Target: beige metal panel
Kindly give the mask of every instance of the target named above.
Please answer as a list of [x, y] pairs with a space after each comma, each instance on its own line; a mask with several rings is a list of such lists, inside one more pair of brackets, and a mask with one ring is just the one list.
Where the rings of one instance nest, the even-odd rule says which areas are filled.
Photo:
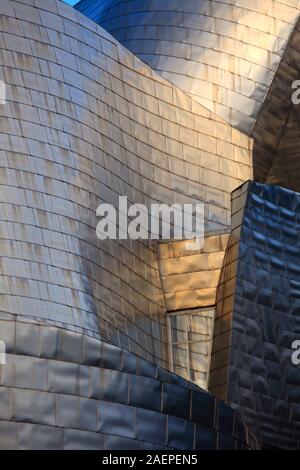
[[169, 292], [165, 291], [165, 297], [167, 308], [171, 311], [175, 311], [180, 310], [184, 308], [209, 307], [215, 305], [216, 297], [216, 288], [201, 288], [184, 291], [174, 291]]
[[211, 306], [215, 305], [216, 301], [216, 290], [219, 283], [219, 279], [229, 235], [222, 235], [205, 237], [204, 246], [201, 250], [191, 251], [186, 251], [186, 242], [174, 242], [166, 244], [161, 243], [159, 246], [159, 266], [166, 303], [167, 311], [183, 310], [187, 308]]

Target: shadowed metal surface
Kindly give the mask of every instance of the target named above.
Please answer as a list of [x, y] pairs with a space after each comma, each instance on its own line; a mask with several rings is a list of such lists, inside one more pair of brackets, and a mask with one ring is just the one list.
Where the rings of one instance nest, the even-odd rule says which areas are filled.
[[136, 356], [110, 344], [79, 333], [7, 315], [0, 314], [0, 338], [5, 338], [7, 346], [7, 364], [0, 366], [0, 449], [92, 449], [96, 450], [173, 449], [183, 450], [202, 449], [246, 449], [258, 447], [256, 439], [237, 413], [228, 406], [190, 383]]
[[211, 390], [214, 394], [227, 400], [242, 413], [243, 417], [256, 433], [260, 441], [277, 447], [295, 449], [300, 446], [300, 418], [299, 395], [300, 375], [298, 367], [292, 363], [292, 342], [300, 339], [299, 300], [300, 296], [299, 269], [300, 194], [282, 188], [250, 182], [234, 192], [232, 204], [233, 220], [232, 233], [220, 280], [212, 359]]

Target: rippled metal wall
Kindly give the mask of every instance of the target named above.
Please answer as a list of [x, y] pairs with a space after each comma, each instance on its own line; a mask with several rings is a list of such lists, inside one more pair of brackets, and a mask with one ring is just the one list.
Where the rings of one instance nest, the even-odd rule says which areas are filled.
[[110, 344], [83, 334], [21, 318], [17, 321], [15, 316], [0, 313], [0, 339], [4, 338], [7, 346], [7, 364], [0, 366], [0, 449], [92, 449], [96, 450], [165, 449], [189, 450], [196, 449], [247, 449], [258, 447], [256, 439], [241, 419], [239, 414], [217, 399], [182, 379], [136, 356]]
[[96, 207], [103, 201], [118, 205], [118, 195], [127, 195], [129, 203], [173, 202], [188, 203], [201, 200], [206, 203], [206, 228], [208, 233], [227, 231], [230, 224], [230, 192], [252, 175], [251, 155], [252, 141], [229, 126], [168, 82], [155, 74], [100, 27], [70, 7], [59, 1], [43, 2], [14, 1], [2, 0], [0, 7], [1, 48], [0, 53], [0, 79], [6, 83], [7, 103], [0, 106], [0, 176], [1, 228], [0, 251], [1, 275], [1, 310], [11, 313], [24, 315], [90, 331], [143, 356], [166, 366], [165, 305], [158, 268], [155, 245], [132, 241], [100, 242], [96, 237]]
[[299, 17], [300, 9], [298, 0], [235, 0], [231, 1], [193, 0], [95, 0], [82, 0], [75, 7], [100, 24], [128, 48], [165, 77], [190, 94], [199, 102], [222, 117], [236, 127], [250, 134], [255, 124], [290, 37]]
[[296, 449], [300, 444], [300, 414], [299, 395], [300, 377], [299, 368], [292, 363], [292, 343], [300, 338], [299, 302], [300, 296], [299, 242], [300, 220], [300, 194], [278, 187], [251, 182], [234, 193], [233, 198], [233, 228], [227, 260], [224, 264], [218, 298], [218, 313], [212, 359], [211, 390], [219, 396], [226, 399], [242, 412], [244, 418], [257, 434], [258, 438], [265, 443], [277, 447]]

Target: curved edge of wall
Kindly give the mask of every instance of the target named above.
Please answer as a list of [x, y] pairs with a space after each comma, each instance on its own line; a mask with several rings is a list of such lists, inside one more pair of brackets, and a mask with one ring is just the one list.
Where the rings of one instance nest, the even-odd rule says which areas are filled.
[[83, 334], [44, 324], [17, 318], [12, 315], [0, 314], [1, 339], [6, 345], [6, 363], [0, 365], [0, 448], [7, 449], [175, 449], [181, 450], [204, 449], [259, 449], [255, 436], [241, 419], [239, 414], [227, 405], [194, 385], [135, 355], [110, 344]]

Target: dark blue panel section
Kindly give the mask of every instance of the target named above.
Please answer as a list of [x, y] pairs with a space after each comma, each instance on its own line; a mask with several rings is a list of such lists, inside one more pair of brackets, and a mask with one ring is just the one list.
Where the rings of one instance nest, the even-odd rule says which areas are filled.
[[300, 194], [276, 186], [264, 185], [253, 182], [249, 184], [239, 244], [239, 258], [236, 276], [235, 297], [232, 318], [232, 337], [230, 357], [228, 400], [239, 410], [261, 440], [273, 446], [295, 449], [300, 446], [298, 429], [300, 424], [300, 406], [298, 388], [300, 384], [300, 368], [292, 363], [292, 343], [300, 338], [299, 320], [300, 274]]
[[[0, 426], [1, 436], [0, 447], [7, 449], [179, 449], [256, 448], [255, 437], [239, 418], [239, 428], [232, 428], [237, 416], [235, 411], [192, 384], [171, 373], [111, 344], [74, 332], [32, 322], [17, 321], [15, 316], [0, 314], [0, 339], [8, 340], [7, 363], [1, 366], [0, 383]], [[278, 409], [281, 413], [285, 410], [278, 403]], [[39, 344], [39, 348], [29, 346], [34, 343]], [[73, 360], [71, 350], [76, 347]], [[18, 331], [17, 335], [12, 335], [11, 331]], [[55, 341], [62, 336], [64, 341]]]

